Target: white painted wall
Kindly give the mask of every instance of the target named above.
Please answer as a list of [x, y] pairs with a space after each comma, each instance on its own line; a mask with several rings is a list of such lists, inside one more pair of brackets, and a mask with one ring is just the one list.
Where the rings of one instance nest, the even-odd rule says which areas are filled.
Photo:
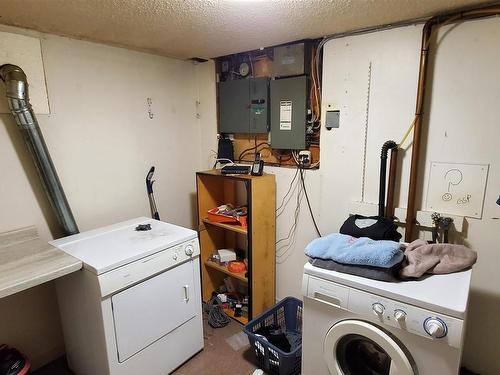
[[[431, 160], [436, 161], [475, 163], [490, 163], [490, 170], [482, 219], [467, 219], [466, 231], [463, 236], [457, 236], [455, 241], [466, 243], [479, 252], [479, 261], [474, 267], [469, 316], [463, 361], [466, 366], [483, 374], [500, 374], [500, 364], [496, 343], [500, 334], [500, 289], [499, 255], [500, 229], [500, 207], [495, 202], [500, 193], [500, 154], [497, 147], [500, 137], [497, 109], [500, 105], [500, 72], [497, 65], [500, 58], [500, 18], [463, 23], [457, 26], [443, 28], [438, 36], [438, 48], [435, 58], [435, 67], [429, 81], [425, 126], [429, 129], [427, 147], [423, 147], [425, 171], [420, 174], [420, 192], [427, 186], [428, 165]], [[324, 58], [323, 102], [341, 108], [341, 124], [339, 129], [328, 131], [322, 129], [321, 142], [321, 167], [319, 171], [308, 172], [307, 184], [322, 233], [336, 232], [348, 214], [348, 202], [361, 199], [363, 153], [368, 73], [368, 65], [372, 62], [372, 75], [367, 146], [367, 163], [365, 187], [365, 202], [377, 203], [378, 196], [379, 152], [384, 141], [391, 139], [399, 142], [413, 118], [414, 111], [421, 30], [421, 25], [330, 41], [325, 47]], [[302, 267], [306, 260], [303, 254], [303, 247], [316, 236], [304, 200], [302, 205], [295, 245], [284, 255], [278, 250], [277, 283], [278, 299], [290, 295], [300, 296], [300, 287]], [[399, 207], [406, 207], [410, 152], [410, 146], [403, 156]], [[294, 203], [290, 202], [285, 213], [278, 218], [277, 226], [278, 238], [283, 238], [291, 227]], [[270, 172], [277, 174], [279, 203], [293, 175], [293, 170], [269, 168]]]
[[[203, 122], [215, 123], [215, 93], [214, 68], [211, 62], [195, 66], [191, 62], [172, 59], [91, 43], [47, 35], [39, 35], [51, 114], [37, 116], [46, 141], [80, 230], [84, 230], [143, 215], [150, 216], [144, 180], [150, 165], [156, 165], [155, 195], [162, 219], [192, 228], [195, 215], [195, 171], [201, 169], [201, 147], [211, 144], [202, 137], [204, 129], [211, 128]], [[56, 236], [56, 226], [29, 155], [11, 116], [3, 113], [0, 117], [0, 170], [2, 176], [0, 186], [0, 232], [35, 224], [45, 240]], [[7, 342], [18, 347], [29, 355], [36, 367], [64, 351], [55, 296], [51, 283], [20, 294], [0, 300], [0, 342]], [[147, 97], [152, 98], [153, 120], [148, 117]], [[25, 33], [21, 30], [8, 29], [12, 31]], [[0, 97], [5, 96], [1, 87]]]
[[[157, 195], [160, 211], [166, 219], [185, 225], [191, 225], [194, 196], [194, 170], [210, 167], [210, 150], [215, 149], [215, 99], [213, 66], [187, 63], [90, 43], [43, 35], [42, 45], [51, 115], [38, 117], [81, 230], [138, 215], [149, 214], [143, 184], [144, 173], [151, 163], [158, 167]], [[500, 19], [466, 22], [440, 38], [431, 90], [428, 146], [424, 151], [426, 161], [434, 160], [491, 163], [483, 220], [468, 219], [468, 231], [459, 239], [479, 251], [479, 261], [474, 270], [464, 364], [484, 374], [500, 373], [500, 366], [495, 343], [500, 334], [500, 295], [498, 289], [500, 282], [498, 246], [500, 209], [495, 203], [499, 193], [500, 180], [496, 109], [500, 103], [499, 91], [500, 73], [497, 68]], [[342, 110], [340, 130], [323, 131], [321, 142], [321, 170], [307, 172], [306, 181], [322, 233], [335, 232], [348, 214], [348, 201], [360, 199], [361, 194], [367, 71], [370, 60], [373, 68], [367, 151], [366, 202], [377, 201], [379, 146], [389, 138], [400, 139], [413, 117], [421, 26], [417, 26], [331, 41], [325, 48], [323, 102], [335, 104]], [[37, 225], [45, 238], [50, 238], [50, 214], [24, 146], [9, 116], [0, 115], [0, 139], [2, 182], [0, 186], [0, 231], [32, 224]], [[38, 300], [30, 292], [0, 301], [0, 320], [16, 317], [15, 323], [31, 322], [34, 314], [13, 314], [13, 306], [22, 306], [23, 311], [35, 311], [40, 323], [31, 325], [25, 336], [15, 326], [1, 327], [0, 340], [21, 345], [38, 363], [63, 350], [52, 286], [35, 289]], [[299, 297], [305, 245], [316, 236], [303, 200], [297, 234], [291, 248], [279, 250], [277, 273], [278, 299], [291, 294]], [[277, 175], [278, 203], [287, 190], [294, 171], [283, 168], [267, 168]], [[285, 238], [292, 223], [291, 216], [294, 204], [290, 202], [276, 224], [278, 238]], [[406, 206], [408, 151], [403, 158], [401, 206]], [[146, 97], [153, 97], [154, 121], [147, 118]], [[185, 149], [192, 150], [192, 157], [179, 158], [170, 156]], [[427, 185], [425, 171], [421, 176], [420, 189]], [[28, 341], [37, 336], [44, 337], [35, 345]], [[181, 130], [192, 138], [181, 140]]]

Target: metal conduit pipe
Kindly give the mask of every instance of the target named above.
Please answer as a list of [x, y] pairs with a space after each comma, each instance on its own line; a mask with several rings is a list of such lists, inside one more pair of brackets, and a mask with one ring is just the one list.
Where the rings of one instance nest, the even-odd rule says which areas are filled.
[[79, 233], [79, 231], [56, 171], [43, 137], [35, 115], [32, 109], [29, 99], [27, 78], [24, 72], [20, 67], [10, 64], [0, 65], [0, 79], [5, 82], [6, 88], [6, 94], [8, 101], [9, 107], [27, 146], [31, 154], [32, 158], [43, 184], [43, 185], [56, 216], [66, 235]]
[[422, 119], [425, 96], [425, 91], [427, 76], [427, 68], [430, 43], [433, 31], [442, 25], [496, 15], [500, 15], [500, 5], [493, 5], [471, 10], [442, 15], [431, 18], [425, 23], [422, 34], [421, 51], [419, 67], [419, 73], [416, 104], [414, 129], [410, 172], [409, 185], [405, 231], [405, 241], [409, 242], [413, 240], [413, 230], [416, 223], [416, 210], [415, 206], [417, 185], [418, 181], [418, 173], [420, 153], [420, 147], [422, 132]]

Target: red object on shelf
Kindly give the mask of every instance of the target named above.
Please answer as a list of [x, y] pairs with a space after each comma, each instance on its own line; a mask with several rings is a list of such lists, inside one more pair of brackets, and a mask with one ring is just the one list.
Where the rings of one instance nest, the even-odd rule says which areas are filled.
[[208, 211], [208, 219], [213, 222], [224, 223], [232, 224], [231, 223], [242, 225], [240, 226], [244, 227], [247, 227], [247, 216], [234, 216], [226, 215], [218, 213], [219, 211], [219, 206]]
[[229, 262], [227, 267], [229, 272], [236, 273], [242, 273], [247, 271], [247, 268], [244, 262], [240, 261], [233, 261]]

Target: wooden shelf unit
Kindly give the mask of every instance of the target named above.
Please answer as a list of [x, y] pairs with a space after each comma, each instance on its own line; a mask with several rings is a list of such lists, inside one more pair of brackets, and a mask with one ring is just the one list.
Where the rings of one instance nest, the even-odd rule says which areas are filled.
[[[275, 176], [267, 173], [262, 176], [240, 175], [222, 175], [219, 170], [210, 170], [196, 173], [199, 237], [201, 253], [202, 285], [202, 297], [204, 301], [208, 301], [215, 290], [224, 283], [224, 278], [229, 276], [236, 282], [246, 286], [249, 299], [249, 306], [248, 317], [242, 317], [234, 318], [234, 314], [228, 313], [231, 317], [243, 324], [275, 304], [275, 270], [276, 266], [275, 247], [276, 197]], [[226, 267], [210, 261], [209, 258], [219, 249], [226, 248], [233, 249], [238, 248], [243, 241], [246, 245], [246, 256], [248, 260], [248, 278], [242, 273], [231, 273]], [[213, 208], [227, 203], [248, 205], [248, 228], [237, 225], [211, 222], [207, 218], [207, 211]]]

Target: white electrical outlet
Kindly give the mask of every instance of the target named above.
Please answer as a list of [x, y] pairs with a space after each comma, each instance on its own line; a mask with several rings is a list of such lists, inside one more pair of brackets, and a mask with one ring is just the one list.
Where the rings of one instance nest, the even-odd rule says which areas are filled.
[[301, 150], [303, 151], [299, 151], [299, 155], [298, 159], [300, 164], [305, 167], [309, 167], [311, 164], [311, 151], [307, 150]]

